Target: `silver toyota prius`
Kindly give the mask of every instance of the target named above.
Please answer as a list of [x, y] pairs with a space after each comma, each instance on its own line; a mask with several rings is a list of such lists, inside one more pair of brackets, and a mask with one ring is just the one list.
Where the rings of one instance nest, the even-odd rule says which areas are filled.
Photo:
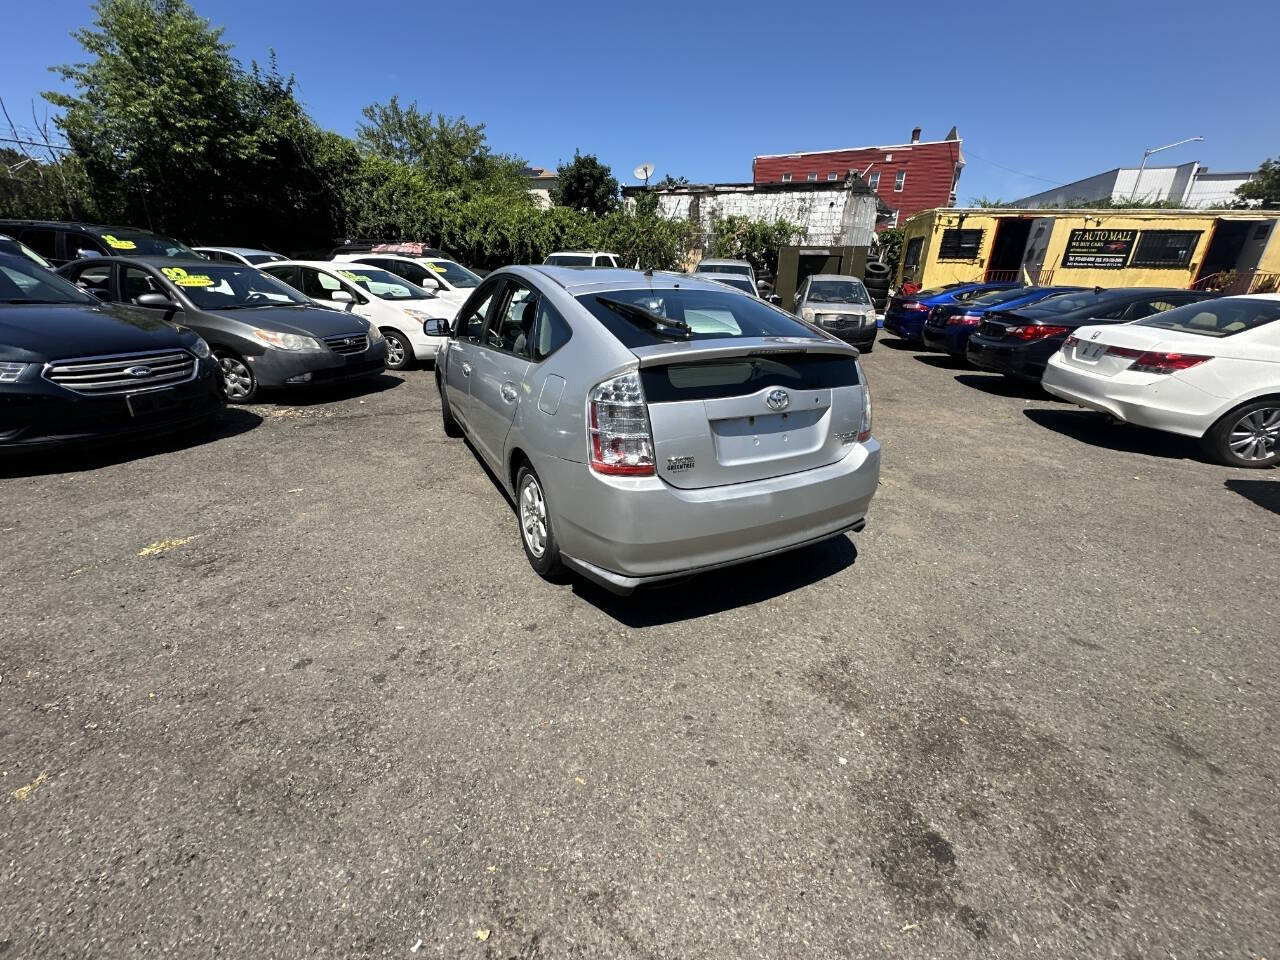
[[871, 433], [871, 395], [855, 348], [757, 298], [689, 275], [625, 270], [580, 271], [548, 266], [514, 266], [494, 271], [472, 294], [453, 322], [429, 320], [427, 334], [448, 335], [435, 366], [446, 434], [467, 437], [498, 476], [516, 505], [524, 550], [535, 571], [548, 578], [566, 567], [616, 592], [757, 558], [862, 529], [879, 476], [880, 446]]

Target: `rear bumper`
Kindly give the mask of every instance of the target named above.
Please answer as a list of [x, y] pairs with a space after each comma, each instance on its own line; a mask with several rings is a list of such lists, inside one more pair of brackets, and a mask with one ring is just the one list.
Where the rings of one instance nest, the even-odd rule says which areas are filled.
[[922, 342], [922, 333], [927, 313], [923, 312], [915, 313], [886, 313], [884, 323], [884, 329], [904, 339], [918, 342]]
[[971, 326], [954, 326], [936, 327], [924, 326], [922, 335], [925, 346], [937, 351], [943, 352], [962, 358], [966, 356], [966, 349], [969, 339], [973, 334], [975, 328]]
[[1103, 377], [1068, 365], [1055, 356], [1047, 365], [1042, 383], [1047, 392], [1082, 407], [1107, 414], [1127, 423], [1197, 438], [1202, 437], [1216, 420], [1223, 401], [1173, 376], [1147, 377], [1138, 382], [1126, 382], [1125, 375]]
[[643, 585], [681, 577], [786, 551], [861, 527], [878, 484], [881, 446], [873, 439], [867, 443], [854, 445], [843, 459], [823, 467], [786, 476], [720, 487], [688, 490], [675, 488], [656, 477], [618, 478], [599, 476], [584, 464], [549, 458], [536, 465], [548, 495], [564, 562], [612, 591], [627, 593]]
[[1002, 341], [993, 341], [979, 334], [972, 334], [968, 340], [965, 355], [969, 362], [982, 369], [1003, 373], [1029, 380], [1040, 381], [1049, 358], [1060, 348], [1063, 339], [1012, 344]]

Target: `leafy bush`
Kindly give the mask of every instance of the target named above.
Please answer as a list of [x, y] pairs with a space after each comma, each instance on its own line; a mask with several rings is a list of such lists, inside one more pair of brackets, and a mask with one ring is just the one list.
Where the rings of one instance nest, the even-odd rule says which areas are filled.
[[751, 219], [744, 216], [737, 215], [713, 219], [708, 256], [719, 258], [748, 260], [758, 274], [777, 276], [778, 247], [796, 242], [801, 234], [800, 227], [781, 219], [771, 222]]

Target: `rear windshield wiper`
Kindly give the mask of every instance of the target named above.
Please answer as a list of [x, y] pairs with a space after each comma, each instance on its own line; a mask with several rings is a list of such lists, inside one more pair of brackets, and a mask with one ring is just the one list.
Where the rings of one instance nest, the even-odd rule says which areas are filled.
[[666, 317], [643, 308], [637, 305], [601, 296], [596, 296], [597, 302], [630, 320], [637, 321], [650, 327], [659, 334], [677, 339], [690, 339], [693, 331], [683, 320]]

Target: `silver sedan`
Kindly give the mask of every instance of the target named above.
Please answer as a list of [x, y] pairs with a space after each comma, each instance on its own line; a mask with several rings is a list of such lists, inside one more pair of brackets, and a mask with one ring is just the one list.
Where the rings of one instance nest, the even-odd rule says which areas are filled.
[[579, 271], [543, 266], [502, 268], [489, 276], [461, 309], [451, 328], [433, 319], [427, 332], [448, 335], [435, 367], [446, 434], [468, 437], [516, 503], [523, 547], [534, 570], [549, 578], [565, 566], [616, 592], [788, 550], [862, 528], [879, 476], [880, 446], [871, 433], [871, 395], [855, 348], [753, 296], [687, 275], [618, 270]]

